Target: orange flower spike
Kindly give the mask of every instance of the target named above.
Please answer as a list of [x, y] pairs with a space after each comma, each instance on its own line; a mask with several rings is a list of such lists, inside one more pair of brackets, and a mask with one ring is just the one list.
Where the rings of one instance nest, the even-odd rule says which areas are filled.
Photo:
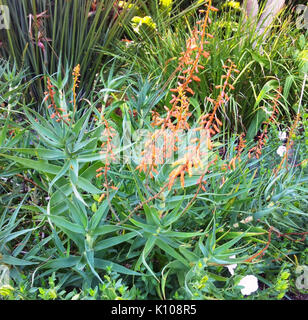
[[215, 116], [215, 120], [219, 126], [222, 126], [223, 125], [221, 121], [216, 117], [218, 116]]
[[[223, 86], [219, 85], [214, 87], [217, 89], [221, 89], [221, 91], [216, 101], [210, 98], [207, 98], [207, 100], [214, 104], [213, 110], [209, 118], [205, 127], [205, 128], [209, 129], [210, 133], [214, 136], [216, 132], [218, 133], [220, 132], [219, 128], [214, 124], [213, 123], [214, 117], [215, 119], [217, 124], [221, 123], [221, 121], [217, 119], [216, 113], [219, 107], [224, 103], [230, 99], [226, 93], [227, 86], [228, 88], [229, 86], [229, 81], [231, 77], [233, 71], [236, 66], [235, 65], [229, 58], [228, 60], [229, 64], [231, 64], [227, 66], [225, 65], [222, 67], [227, 70], [227, 73], [220, 78], [225, 79]], [[212, 127], [216, 130], [215, 131], [210, 127], [214, 126]]]
[[98, 200], [99, 203], [104, 199], [106, 195], [103, 193]]
[[63, 109], [57, 107], [55, 102], [55, 98], [54, 97], [56, 92], [53, 90], [53, 86], [51, 83], [51, 82], [50, 78], [47, 78], [47, 84], [48, 92], [44, 100], [45, 101], [49, 98], [51, 102], [51, 104], [47, 107], [48, 109], [53, 108], [54, 111], [51, 116], [51, 119], [57, 118], [56, 121], [56, 122], [60, 122], [61, 120], [68, 125], [69, 125], [68, 121], [70, 120], [68, 119], [66, 120], [63, 118], [68, 116], [66, 115], [61, 115], [60, 111]]
[[212, 6], [210, 6], [210, 10], [216, 12], [217, 12], [219, 11], [220, 10]]
[[184, 189], [185, 185], [184, 177], [185, 173], [183, 170], [181, 173], [181, 178], [180, 179], [182, 188]]
[[187, 168], [189, 177], [192, 177], [192, 163], [193, 162], [189, 161], [188, 162]]
[[213, 125], [214, 130], [215, 129], [217, 133], [220, 133], [220, 129], [214, 124]]
[[[200, 11], [205, 13], [204, 19], [198, 23], [192, 31], [192, 35], [187, 41], [185, 51], [181, 53], [179, 60], [179, 64], [175, 72], [179, 72], [177, 87], [170, 90], [172, 98], [170, 102], [172, 109], [164, 108], [167, 112], [166, 116], [160, 117], [158, 113], [152, 113], [152, 126], [160, 127], [160, 131], [168, 129], [175, 133], [175, 141], [169, 144], [164, 152], [163, 160], [159, 162], [163, 164], [166, 158], [172, 155], [172, 151], [176, 151], [179, 138], [177, 135], [178, 130], [183, 129], [185, 130], [190, 128], [188, 120], [191, 115], [189, 111], [190, 103], [187, 94], [195, 95], [194, 90], [189, 86], [193, 81], [198, 82], [202, 81], [196, 74], [205, 67], [200, 64], [201, 57], [209, 58], [210, 54], [204, 50], [205, 45], [209, 43], [206, 39], [213, 36], [206, 31], [209, 24], [209, 19], [210, 11], [214, 11], [218, 9], [212, 7], [212, 0], [205, 0], [206, 10]], [[200, 158], [192, 159], [185, 158], [174, 163], [173, 166], [179, 165], [169, 175], [168, 189], [171, 189], [176, 178], [180, 176], [182, 186], [184, 187], [184, 180], [186, 171], [191, 177], [192, 173], [192, 166], [200, 165]], [[144, 153], [143, 159], [137, 168], [146, 170], [147, 167], [144, 161], [148, 157]], [[152, 157], [152, 164], [151, 174], [158, 172], [155, 168], [157, 165], [157, 159]], [[155, 150], [150, 150], [151, 154], [155, 153]]]
[[175, 177], [171, 177], [169, 180], [168, 186], [168, 190], [170, 191], [174, 183], [175, 179]]
[[233, 158], [232, 159], [230, 162], [229, 166], [233, 168], [234, 171], [236, 168], [235, 164], [235, 160], [236, 158], [235, 157]]
[[183, 168], [183, 165], [180, 166], [172, 171], [169, 176], [169, 177], [173, 177], [176, 178], [181, 172]]
[[197, 82], [201, 82], [201, 79], [197, 76], [193, 75], [192, 78], [193, 80]]
[[280, 96], [281, 98], [282, 89], [280, 86], [278, 89], [278, 92], [275, 97], [273, 101], [273, 108], [271, 114], [271, 115], [268, 120], [264, 122], [265, 126], [262, 133], [258, 138], [257, 146], [250, 149], [249, 151], [249, 155], [251, 158], [251, 155], [253, 152], [258, 160], [260, 156], [262, 152], [261, 152], [266, 141], [268, 137], [267, 135], [268, 127], [270, 123], [275, 121], [277, 110], [277, 106], [279, 102]]
[[76, 89], [78, 86], [80, 74], [80, 66], [79, 64], [73, 69], [73, 73], [72, 74], [74, 78], [73, 89], [73, 98], [74, 114], [76, 111]]

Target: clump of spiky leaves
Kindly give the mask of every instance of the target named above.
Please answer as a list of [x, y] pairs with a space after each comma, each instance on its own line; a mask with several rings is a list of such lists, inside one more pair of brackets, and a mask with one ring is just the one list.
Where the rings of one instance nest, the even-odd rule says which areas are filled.
[[[112, 0], [104, 1], [95, 1], [95, 6], [93, 6], [94, 1], [34, 1], [4, 0], [0, 3], [9, 7], [11, 19], [11, 27], [7, 30], [0, 30], [1, 38], [0, 55], [16, 63], [18, 68], [26, 67], [30, 76], [37, 76], [45, 73], [54, 74], [60, 68], [64, 77], [66, 66], [70, 69], [79, 64], [82, 76], [80, 80], [83, 93], [87, 93], [91, 91], [95, 77], [105, 58], [104, 53], [95, 52], [95, 47], [99, 44], [105, 49], [109, 48], [111, 44], [120, 39], [123, 30], [122, 25], [128, 22], [134, 13], [134, 7], [119, 8], [116, 2]], [[38, 78], [33, 89], [37, 99], [42, 95], [44, 86]], [[128, 1], [133, 5], [137, 1]]]

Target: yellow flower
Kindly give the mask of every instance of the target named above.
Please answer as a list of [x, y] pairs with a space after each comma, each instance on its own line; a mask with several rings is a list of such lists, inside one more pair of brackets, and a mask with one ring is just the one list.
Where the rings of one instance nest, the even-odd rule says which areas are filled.
[[167, 9], [169, 12], [171, 9], [173, 4], [173, 0], [160, 0], [160, 6], [165, 10]]
[[150, 16], [141, 17], [137, 16], [134, 16], [131, 21], [133, 25], [133, 28], [136, 33], [139, 33], [140, 31], [140, 26], [141, 28], [143, 24], [144, 25], [153, 30], [156, 30], [156, 24]]
[[236, 1], [229, 1], [222, 6], [224, 7], [229, 7], [239, 10], [241, 9], [240, 2]]

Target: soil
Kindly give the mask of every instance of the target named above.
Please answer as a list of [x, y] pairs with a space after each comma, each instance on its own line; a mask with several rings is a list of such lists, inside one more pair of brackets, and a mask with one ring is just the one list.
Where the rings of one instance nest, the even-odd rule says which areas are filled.
[[[308, 300], [308, 294], [304, 294], [298, 293], [288, 292], [286, 295], [292, 300]], [[286, 297], [282, 300], [288, 300], [290, 300], [286, 298]]]

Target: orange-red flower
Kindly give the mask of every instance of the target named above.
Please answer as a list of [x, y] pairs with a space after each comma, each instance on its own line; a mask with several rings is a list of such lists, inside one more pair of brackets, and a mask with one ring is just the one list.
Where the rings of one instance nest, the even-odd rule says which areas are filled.
[[49, 78], [47, 78], [47, 86], [48, 90], [49, 91], [45, 92], [45, 96], [44, 100], [47, 101], [49, 98], [51, 102], [51, 103], [48, 107], [48, 109], [52, 108], [53, 109], [53, 113], [51, 115], [51, 119], [57, 118], [56, 119], [57, 123], [58, 122], [62, 121], [68, 125], [70, 120], [68, 117], [69, 117], [69, 115], [62, 112], [66, 111], [62, 108], [57, 107], [56, 103], [55, 102], [55, 96], [56, 92], [52, 89], [55, 87], [51, 84], [51, 82]]

